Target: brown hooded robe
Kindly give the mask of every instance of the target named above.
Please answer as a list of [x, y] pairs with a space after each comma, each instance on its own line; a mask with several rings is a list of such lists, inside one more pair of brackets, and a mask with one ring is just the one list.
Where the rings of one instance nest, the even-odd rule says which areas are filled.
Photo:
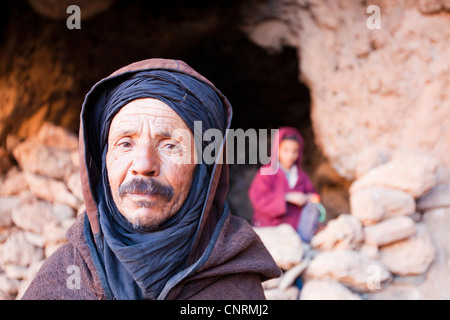
[[[259, 238], [245, 220], [231, 215], [224, 215], [224, 203], [228, 189], [228, 165], [216, 163], [211, 180], [204, 213], [201, 217], [200, 226], [188, 259], [188, 268], [170, 279], [158, 299], [265, 299], [261, 281], [280, 276], [280, 270]], [[96, 250], [94, 235], [100, 231], [97, 215], [97, 203], [91, 191], [95, 189], [101, 173], [92, 160], [85, 142], [89, 138], [83, 128], [83, 117], [89, 110], [99, 91], [106, 87], [111, 80], [117, 81], [121, 76], [141, 70], [162, 69], [188, 74], [211, 86], [223, 101], [228, 121], [227, 128], [229, 128], [232, 113], [231, 106], [226, 98], [214, 85], [183, 62], [178, 60], [150, 59], [134, 63], [118, 70], [108, 77], [98, 82], [87, 95], [83, 105], [79, 137], [80, 165], [82, 188], [86, 209], [67, 232], [66, 236], [69, 242], [61, 247], [47, 259], [29, 286], [22, 299], [114, 299], [110, 290]], [[74, 276], [79, 276], [79, 282], [73, 282]]]

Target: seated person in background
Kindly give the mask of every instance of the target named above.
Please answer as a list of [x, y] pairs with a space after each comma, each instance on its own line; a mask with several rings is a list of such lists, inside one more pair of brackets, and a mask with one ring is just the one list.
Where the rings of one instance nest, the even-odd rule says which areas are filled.
[[[300, 133], [295, 128], [289, 127], [280, 127], [278, 135], [273, 138], [279, 140], [279, 156], [272, 148], [271, 161], [279, 161], [279, 169], [276, 174], [270, 175], [265, 175], [261, 174], [261, 168], [257, 173], [250, 187], [248, 194], [254, 210], [253, 221], [253, 225], [257, 227], [270, 226], [275, 226], [284, 223], [290, 224], [295, 230], [299, 231], [299, 225], [304, 205], [317, 193], [311, 181], [306, 173], [302, 170], [301, 165], [302, 155], [304, 143]], [[264, 166], [272, 166], [270, 163]], [[272, 146], [276, 145], [272, 141]]]

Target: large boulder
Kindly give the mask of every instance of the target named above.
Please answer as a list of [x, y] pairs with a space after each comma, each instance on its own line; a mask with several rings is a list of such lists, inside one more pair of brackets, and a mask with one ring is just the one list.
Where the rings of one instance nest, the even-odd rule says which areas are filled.
[[401, 190], [410, 194], [416, 199], [432, 188], [435, 184], [437, 180], [437, 175], [438, 161], [433, 157], [429, 155], [409, 152], [399, 152], [389, 161], [372, 169], [366, 174], [354, 182], [350, 188], [350, 192], [353, 194], [359, 191], [374, 187], [382, 187]]
[[350, 199], [351, 213], [362, 222], [363, 225], [368, 225], [373, 224], [384, 219], [400, 216], [409, 215], [415, 213], [416, 205], [413, 195], [400, 190], [384, 188], [385, 187], [372, 187], [370, 188], [352, 192]]
[[417, 224], [417, 234], [406, 239], [384, 246], [380, 248], [380, 258], [384, 265], [386, 265], [393, 274], [403, 276], [419, 275], [427, 271], [434, 260], [436, 255], [436, 251], [429, 234], [425, 225], [421, 224]]
[[364, 229], [365, 239], [366, 244], [379, 247], [385, 245], [401, 240], [408, 238], [416, 233], [416, 224], [411, 218], [407, 217], [395, 217], [381, 222], [377, 224], [365, 227]]
[[364, 235], [362, 226], [360, 221], [353, 216], [348, 214], [341, 214], [338, 218], [328, 221], [326, 227], [316, 234], [311, 241], [311, 246], [316, 249], [323, 250], [351, 250], [358, 249], [364, 240]]

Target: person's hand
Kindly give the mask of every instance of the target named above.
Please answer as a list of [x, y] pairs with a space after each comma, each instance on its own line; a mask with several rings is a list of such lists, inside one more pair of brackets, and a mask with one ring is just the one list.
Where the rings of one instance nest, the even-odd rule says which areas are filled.
[[309, 195], [301, 192], [295, 191], [291, 191], [293, 192], [288, 192], [285, 197], [286, 201], [290, 203], [294, 204], [301, 207], [302, 206], [309, 200]]

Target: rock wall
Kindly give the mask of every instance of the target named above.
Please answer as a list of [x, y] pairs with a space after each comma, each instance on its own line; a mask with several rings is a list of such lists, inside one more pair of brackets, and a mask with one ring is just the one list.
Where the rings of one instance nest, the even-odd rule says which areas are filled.
[[[299, 77], [311, 90], [311, 116], [317, 144], [341, 176], [353, 180], [366, 170], [368, 165], [390, 155], [397, 150], [404, 150], [427, 153], [436, 157], [441, 166], [450, 167], [450, 97], [448, 88], [450, 84], [450, 14], [447, 1], [389, 1], [377, 0], [371, 1], [321, 0], [279, 1], [251, 1], [243, 10], [246, 16], [246, 23], [243, 28], [254, 42], [272, 51], [280, 50], [284, 45], [297, 48], [299, 62]], [[370, 15], [366, 13], [368, 5], [376, 5], [380, 7], [381, 29], [368, 29], [366, 22]]]
[[68, 228], [74, 223], [76, 215], [84, 210], [84, 202], [81, 191], [81, 182], [79, 172], [78, 140], [77, 136], [65, 129], [46, 122], [39, 130], [36, 136], [31, 137], [24, 141], [18, 141], [12, 146], [12, 152], [16, 165], [11, 164], [6, 170], [6, 175], [0, 175], [0, 300], [20, 298], [46, 258], [67, 241], [65, 234]]

